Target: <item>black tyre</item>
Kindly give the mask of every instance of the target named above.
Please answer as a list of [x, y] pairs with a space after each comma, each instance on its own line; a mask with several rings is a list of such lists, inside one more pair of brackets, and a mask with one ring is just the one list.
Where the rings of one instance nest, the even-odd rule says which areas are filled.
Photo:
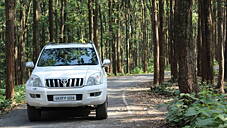
[[96, 119], [100, 119], [99, 120], [103, 119], [107, 119], [108, 115], [107, 114], [107, 101], [102, 104], [97, 106], [96, 109]]
[[41, 109], [37, 109], [34, 107], [27, 105], [27, 109], [28, 119], [31, 121], [37, 121], [41, 120]]

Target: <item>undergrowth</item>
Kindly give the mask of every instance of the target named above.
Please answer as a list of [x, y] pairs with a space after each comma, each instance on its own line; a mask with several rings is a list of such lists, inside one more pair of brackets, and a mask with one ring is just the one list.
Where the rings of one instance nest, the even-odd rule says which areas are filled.
[[5, 94], [5, 89], [0, 89], [0, 113], [8, 109], [10, 109], [16, 105], [24, 102], [25, 100], [25, 86], [23, 85], [19, 86], [15, 86], [15, 94], [13, 99], [11, 100], [6, 99]]
[[226, 94], [222, 94], [216, 93], [216, 91], [210, 86], [204, 84], [200, 84], [200, 91], [198, 95], [192, 94], [178, 94], [175, 92], [167, 88], [171, 85], [161, 85], [160, 87], [153, 89], [152, 88], [153, 92], [158, 92], [159, 94], [163, 93], [164, 94], [176, 95], [175, 99], [168, 103], [168, 112], [166, 118], [167, 123], [168, 121], [168, 126], [176, 127], [191, 128], [227, 128], [227, 96]]

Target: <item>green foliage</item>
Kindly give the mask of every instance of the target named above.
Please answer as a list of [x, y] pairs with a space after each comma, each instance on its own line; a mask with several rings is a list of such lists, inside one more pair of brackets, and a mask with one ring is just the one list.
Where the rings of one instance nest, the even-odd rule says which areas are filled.
[[142, 69], [143, 68], [137, 67], [136, 67], [130, 72], [133, 74], [140, 74], [144, 73]]
[[148, 72], [151, 73], [155, 72], [154, 71], [153, 63], [151, 64], [149, 64], [148, 68]]
[[10, 108], [17, 104], [23, 103], [25, 99], [25, 86], [23, 85], [19, 86], [16, 86], [15, 89], [15, 94], [14, 99], [10, 100], [7, 100], [3, 94], [5, 94], [5, 89], [0, 89], [0, 95], [1, 93], [0, 98], [0, 112], [5, 110], [6, 109]]
[[153, 93], [157, 93], [161, 95], [170, 96], [175, 96], [179, 95], [180, 91], [175, 88], [173, 88], [173, 83], [169, 82], [165, 82], [161, 84], [162, 85], [156, 86], [151, 88], [151, 90]]
[[169, 104], [167, 117], [166, 118], [168, 123], [173, 126], [177, 127], [192, 128], [215, 128], [213, 127], [222, 128], [226, 128], [227, 126], [227, 95], [221, 94], [216, 94], [211, 88], [207, 87], [203, 87], [198, 95], [198, 97], [195, 96], [195, 94], [181, 94], [174, 100]]
[[1, 111], [7, 108], [11, 105], [12, 101], [10, 100], [5, 99], [5, 96], [0, 95], [0, 111]]
[[25, 86], [23, 85], [19, 85], [21, 86], [16, 86], [15, 89], [15, 95], [14, 99], [16, 103], [21, 103], [25, 101]]

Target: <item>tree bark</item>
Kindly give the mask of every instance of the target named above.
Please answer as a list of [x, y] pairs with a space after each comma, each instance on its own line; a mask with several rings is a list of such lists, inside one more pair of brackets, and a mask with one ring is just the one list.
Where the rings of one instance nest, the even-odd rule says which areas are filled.
[[54, 41], [54, 37], [53, 39], [54, 35], [54, 28], [53, 25], [54, 25], [53, 21], [54, 23], [53, 18], [53, 0], [49, 0], [49, 18], [48, 16], [49, 22], [49, 41], [52, 42]]
[[65, 12], [64, 14], [65, 8], [65, 0], [61, 0], [60, 3], [61, 1], [60, 6], [61, 4], [60, 13], [60, 42], [63, 43], [64, 41], [64, 37], [65, 37], [64, 33], [65, 25], [65, 15], [64, 17]]
[[202, 64], [201, 66], [202, 62], [202, 55], [201, 57], [202, 53], [202, 37], [201, 22], [201, 5], [199, 1], [198, 3], [198, 27], [197, 42], [197, 74], [198, 76], [202, 76]]
[[159, 67], [160, 67], [159, 79], [159, 83], [160, 83], [164, 82], [164, 78], [165, 64], [165, 42], [166, 44], [165, 39], [164, 24], [164, 0], [159, 0], [159, 32], [160, 48], [160, 63]]
[[15, 19], [15, 15], [16, 1], [14, 0], [5, 0], [5, 7], [6, 25], [6, 62], [7, 66], [6, 75], [6, 99], [12, 99], [14, 96], [14, 84], [15, 76], [14, 65], [15, 61], [14, 56], [15, 38], [15, 25], [14, 23]]
[[89, 40], [91, 40], [92, 42], [93, 38], [93, 0], [88, 0], [88, 13], [89, 27]]
[[218, 2], [218, 22], [217, 20], [218, 24], [217, 23], [218, 31], [218, 57], [219, 61], [218, 62], [219, 66], [218, 81], [217, 87], [219, 88], [221, 93], [225, 93], [224, 88], [224, 40], [223, 36], [224, 30], [224, 21], [223, 23], [224, 17], [224, 10], [222, 4], [225, 2], [221, 0], [216, 1]]
[[103, 25], [103, 20], [102, 15], [103, 17], [101, 10], [101, 5], [99, 5], [99, 14], [100, 28], [100, 53], [102, 61], [104, 58], [104, 53], [103, 55], [104, 51], [104, 50], [103, 47], [104, 47], [103, 44], [104, 46], [103, 37], [104, 28]]
[[179, 73], [178, 84], [180, 92], [185, 93], [190, 93], [194, 92], [197, 93], [198, 91], [196, 76], [196, 61], [195, 54], [194, 49], [195, 51], [195, 45], [193, 41], [192, 40], [192, 0], [182, 1], [184, 0], [176, 0], [176, 11], [175, 9], [176, 17], [178, 22], [175, 27], [176, 31], [175, 30], [176, 44], [178, 49]]
[[35, 63], [39, 54], [40, 40], [39, 35], [40, 37], [39, 31], [40, 33], [39, 26], [40, 14], [39, 1], [37, 0], [33, 0], [33, 60]]
[[97, 50], [99, 51], [97, 52], [101, 52], [99, 50], [98, 35], [98, 21], [99, 9], [99, 5], [98, 0], [95, 0], [95, 9], [93, 11], [94, 15], [93, 13], [94, 16], [93, 21], [93, 40]]
[[56, 0], [54, 4], [55, 6], [54, 12], [55, 22], [55, 34], [54, 32], [55, 36], [55, 42], [58, 43], [59, 41], [59, 23], [58, 12], [57, 8], [59, 3], [58, 4], [58, 0]]
[[18, 82], [16, 82], [20, 85], [24, 84], [25, 68], [24, 64], [25, 60], [25, 37], [27, 29], [27, 23], [30, 12], [30, 10], [31, 2], [29, 2], [28, 6], [25, 2], [24, 4], [21, 0], [20, 15], [20, 20], [19, 22], [20, 24], [18, 32], [19, 39], [18, 40], [18, 53], [17, 51], [18, 57], [18, 68], [16, 72], [18, 73], [17, 78], [18, 76]]
[[143, 0], [142, 5], [142, 11], [143, 9], [142, 13], [143, 17], [142, 15], [142, 23], [143, 21], [142, 26], [143, 35], [142, 33], [143, 38], [142, 36], [143, 40], [143, 72], [147, 72], [147, 65], [148, 67], [147, 61], [148, 63], [147, 56], [147, 42], [148, 44], [147, 39], [147, 23], [146, 16], [147, 18], [146, 13], [146, 4], [145, 0]]
[[169, 21], [170, 19], [169, 23], [170, 21], [169, 26], [169, 38], [170, 42], [169, 40], [170, 48], [170, 60], [171, 66], [170, 64], [171, 68], [171, 80], [174, 82], [176, 82], [178, 78], [178, 68], [177, 53], [177, 48], [176, 48], [174, 40], [175, 40], [174, 37], [174, 28], [175, 24], [174, 17], [174, 0], [170, 0], [170, 16]]
[[159, 74], [160, 70], [159, 65], [159, 40], [158, 25], [157, 11], [156, 8], [157, 7], [156, 4], [156, 0], [152, 0], [152, 26], [153, 38], [154, 48], [153, 52], [154, 62], [154, 78], [153, 83], [155, 86], [159, 84]]
[[212, 44], [212, 32], [211, 27], [212, 29], [211, 11], [211, 0], [203, 0], [199, 1], [201, 5], [201, 20], [202, 38], [202, 56], [203, 60], [202, 61], [202, 81], [206, 81], [208, 83], [212, 83], [214, 82], [213, 67], [213, 58], [211, 50]]

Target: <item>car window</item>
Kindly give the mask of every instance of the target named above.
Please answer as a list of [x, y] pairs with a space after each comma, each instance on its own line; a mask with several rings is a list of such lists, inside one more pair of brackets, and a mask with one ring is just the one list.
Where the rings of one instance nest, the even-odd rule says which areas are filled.
[[57, 48], [55, 49], [44, 49], [41, 55], [37, 65], [38, 66], [42, 67], [43, 66], [64, 66], [81, 65], [97, 65], [98, 63], [98, 61], [96, 53], [94, 49], [92, 48]]

